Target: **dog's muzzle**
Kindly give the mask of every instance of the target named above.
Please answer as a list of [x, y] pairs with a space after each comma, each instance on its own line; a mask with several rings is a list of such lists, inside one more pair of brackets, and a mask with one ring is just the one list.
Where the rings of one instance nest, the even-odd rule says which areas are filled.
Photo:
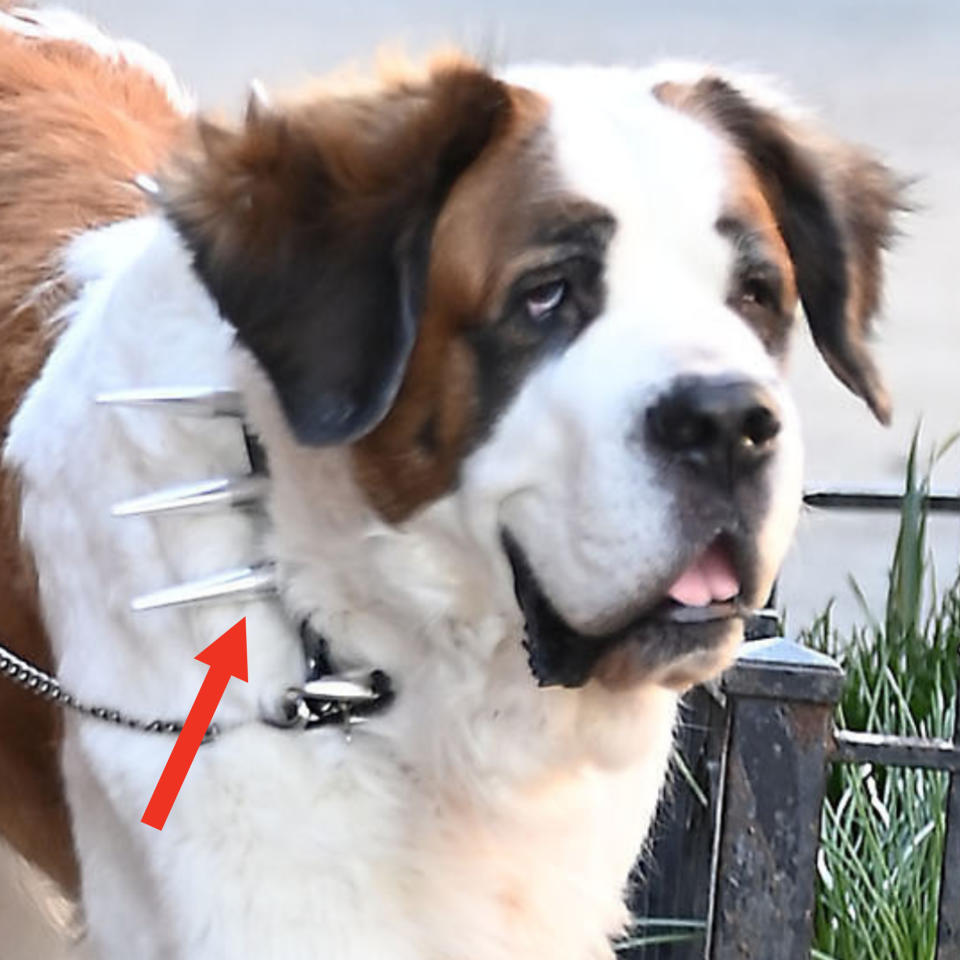
[[752, 631], [759, 581], [758, 531], [769, 504], [769, 465], [774, 458], [781, 429], [781, 414], [775, 395], [763, 384], [744, 379], [687, 375], [676, 378], [642, 415], [630, 439], [659, 464], [663, 480], [674, 492], [677, 533], [684, 561], [659, 584], [659, 597], [616, 629], [601, 635], [580, 631], [565, 620], [539, 580], [519, 540], [506, 530], [502, 541], [513, 572], [515, 593], [526, 624], [525, 641], [531, 668], [541, 685], [581, 686], [591, 678], [598, 663], [614, 648], [629, 646], [633, 663], [651, 674], [677, 658], [728, 646], [739, 621]]

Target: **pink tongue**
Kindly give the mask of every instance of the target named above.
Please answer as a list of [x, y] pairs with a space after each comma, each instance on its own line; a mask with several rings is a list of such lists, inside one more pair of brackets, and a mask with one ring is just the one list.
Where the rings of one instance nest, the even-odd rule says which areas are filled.
[[685, 606], [703, 607], [715, 602], [721, 602], [733, 599], [740, 592], [740, 585], [727, 551], [717, 540], [686, 569], [668, 591], [668, 597]]

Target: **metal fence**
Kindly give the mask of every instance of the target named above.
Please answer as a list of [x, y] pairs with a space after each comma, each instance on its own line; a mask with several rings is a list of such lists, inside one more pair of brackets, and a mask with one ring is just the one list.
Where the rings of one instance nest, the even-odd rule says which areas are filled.
[[[685, 698], [678, 744], [687, 779], [678, 774], [636, 880], [631, 906], [648, 941], [658, 936], [655, 918], [687, 918], [688, 932], [664, 926], [658, 945], [621, 946], [620, 957], [640, 960], [807, 960], [813, 935], [817, 858], [823, 802], [831, 764], [866, 763], [944, 771], [950, 776], [940, 898], [937, 960], [960, 960], [960, 693], [953, 742], [836, 730], [832, 718], [843, 689], [843, 672], [833, 659], [785, 638], [747, 640], [735, 665], [714, 685], [695, 689]], [[827, 493], [809, 495], [806, 502], [821, 506], [861, 509], [897, 509], [901, 498], [886, 494]], [[927, 497], [928, 510], [960, 513], [960, 497]]]

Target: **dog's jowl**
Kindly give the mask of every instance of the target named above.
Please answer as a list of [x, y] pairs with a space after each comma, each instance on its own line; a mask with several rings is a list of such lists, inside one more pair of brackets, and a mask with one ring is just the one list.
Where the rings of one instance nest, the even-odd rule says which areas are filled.
[[[204, 673], [193, 656], [244, 615], [249, 637], [249, 683], [230, 686], [162, 834], [139, 821], [171, 746], [170, 737], [46, 705], [0, 680], [0, 827], [9, 841], [80, 899], [96, 957], [189, 960], [321, 956], [337, 960], [576, 960], [608, 958], [626, 917], [621, 897], [664, 781], [679, 693], [725, 668], [743, 637], [742, 615], [765, 601], [793, 532], [801, 492], [799, 420], [782, 378], [793, 327], [804, 321], [833, 372], [884, 421], [890, 405], [866, 347], [896, 195], [894, 180], [873, 158], [823, 133], [762, 86], [710, 68], [520, 68], [499, 74], [451, 55], [349, 88], [340, 83], [289, 100], [256, 98], [235, 127], [199, 116], [163, 63], [135, 44], [114, 42], [77, 17], [0, 6], [0, 480], [0, 641], [55, 672], [65, 691], [126, 718], [183, 722]], [[134, 182], [141, 173], [157, 180], [147, 195]]]

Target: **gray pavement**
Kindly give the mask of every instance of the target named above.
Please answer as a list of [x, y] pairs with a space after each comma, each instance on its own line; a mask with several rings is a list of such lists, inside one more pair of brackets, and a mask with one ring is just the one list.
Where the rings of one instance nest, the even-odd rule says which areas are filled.
[[[805, 418], [808, 486], [860, 485], [893, 488], [900, 484], [909, 437], [922, 418], [926, 442], [944, 439], [960, 427], [960, 291], [957, 235], [960, 227], [960, 4], [952, 0], [809, 0], [789, 4], [766, 0], [644, 2], [640, 0], [535, 0], [457, 5], [436, 0], [337, 2], [169, 0], [162, 4], [116, 0], [87, 0], [76, 5], [113, 30], [139, 39], [166, 56], [207, 107], [237, 109], [251, 76], [282, 88], [343, 63], [365, 63], [384, 42], [415, 53], [451, 40], [497, 63], [536, 59], [640, 63], [663, 57], [700, 59], [775, 74], [835, 130], [876, 147], [897, 170], [917, 179], [911, 194], [917, 212], [902, 221], [903, 236], [891, 261], [886, 309], [876, 346], [896, 404], [895, 421], [889, 431], [875, 425], [863, 407], [833, 381], [803, 336], [794, 361], [793, 378]], [[862, 619], [845, 580], [853, 571], [874, 608], [880, 603], [896, 522], [888, 517], [806, 514], [784, 572], [782, 597], [796, 629], [836, 597], [839, 622]], [[960, 551], [960, 520], [932, 522], [937, 568], [944, 583], [954, 576]], [[942, 462], [935, 486], [955, 492], [960, 480], [960, 448]], [[12, 950], [0, 931], [2, 960], [55, 957], [52, 948]], [[0, 928], [10, 921], [11, 911], [2, 910], [7, 891], [0, 876]]]

